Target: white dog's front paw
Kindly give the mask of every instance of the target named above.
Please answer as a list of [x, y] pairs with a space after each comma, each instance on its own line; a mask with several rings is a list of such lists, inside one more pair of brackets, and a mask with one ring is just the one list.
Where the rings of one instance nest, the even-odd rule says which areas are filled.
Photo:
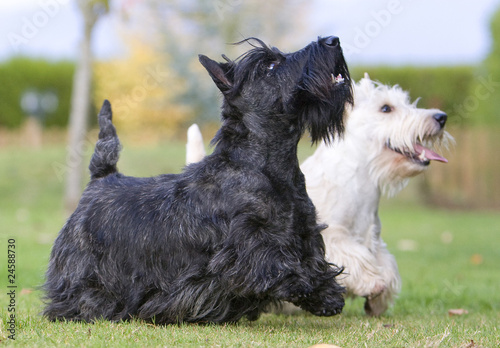
[[386, 311], [389, 306], [390, 302], [390, 297], [387, 296], [387, 290], [385, 289], [374, 296], [372, 295], [366, 297], [364, 308], [366, 314], [370, 316], [379, 316]]
[[382, 281], [378, 281], [367, 296], [369, 298], [375, 298], [381, 295], [387, 288], [386, 284]]
[[364, 305], [365, 313], [370, 316], [379, 316], [386, 311], [392, 302], [394, 295], [393, 290], [389, 284], [382, 283], [378, 283], [374, 288], [373, 286], [372, 292], [367, 296], [365, 296], [366, 300]]

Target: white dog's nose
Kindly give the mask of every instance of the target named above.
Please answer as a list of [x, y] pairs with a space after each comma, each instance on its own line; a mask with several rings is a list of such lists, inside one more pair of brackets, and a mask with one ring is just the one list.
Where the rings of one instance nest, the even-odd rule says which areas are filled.
[[437, 121], [441, 128], [443, 128], [444, 127], [447, 120], [447, 114], [445, 113], [438, 113], [434, 115], [433, 114], [433, 118]]

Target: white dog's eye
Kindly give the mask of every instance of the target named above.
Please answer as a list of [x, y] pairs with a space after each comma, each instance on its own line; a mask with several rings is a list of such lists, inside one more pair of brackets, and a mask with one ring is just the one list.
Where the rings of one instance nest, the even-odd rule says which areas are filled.
[[381, 108], [381, 112], [386, 113], [388, 113], [392, 111], [392, 107], [388, 105], [383, 105]]

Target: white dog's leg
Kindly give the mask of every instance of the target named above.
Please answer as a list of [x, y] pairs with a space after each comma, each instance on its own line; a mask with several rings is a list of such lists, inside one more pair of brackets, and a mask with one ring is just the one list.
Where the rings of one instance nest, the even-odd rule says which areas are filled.
[[380, 274], [383, 278], [385, 287], [384, 291], [377, 296], [368, 296], [365, 305], [365, 309], [366, 313], [373, 316], [377, 316], [383, 313], [394, 300], [397, 295], [400, 291], [401, 281], [396, 261], [393, 255], [390, 254], [383, 241], [376, 256]]
[[340, 267], [344, 267], [344, 273], [337, 278], [340, 283], [348, 289], [348, 295], [355, 295], [365, 297], [375, 297], [385, 291], [386, 287], [384, 279], [380, 273], [380, 268], [377, 259], [369, 249], [354, 239], [344, 227], [340, 226], [332, 226], [322, 231], [323, 238], [325, 242], [327, 259], [331, 262]]

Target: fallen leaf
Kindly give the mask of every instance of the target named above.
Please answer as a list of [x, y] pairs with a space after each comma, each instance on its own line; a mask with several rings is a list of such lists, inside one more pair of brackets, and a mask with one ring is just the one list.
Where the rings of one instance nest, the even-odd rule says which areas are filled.
[[33, 290], [29, 289], [22, 289], [20, 293], [20, 295], [22, 295], [29, 294], [33, 292]]
[[454, 315], [458, 316], [466, 314], [468, 314], [468, 311], [464, 309], [450, 309], [448, 312], [449, 316], [454, 316]]
[[469, 341], [471, 342], [464, 347], [467, 348], [471, 348], [476, 347], [475, 342], [472, 340]]
[[470, 259], [470, 262], [475, 265], [479, 265], [483, 263], [483, 258], [481, 254], [473, 254]]
[[452, 233], [448, 231], [444, 231], [441, 235], [441, 240], [443, 243], [444, 244], [450, 244], [453, 240], [453, 235]]
[[418, 248], [418, 244], [416, 241], [407, 239], [403, 239], [398, 241], [397, 246], [398, 250], [405, 251], [416, 251]]

